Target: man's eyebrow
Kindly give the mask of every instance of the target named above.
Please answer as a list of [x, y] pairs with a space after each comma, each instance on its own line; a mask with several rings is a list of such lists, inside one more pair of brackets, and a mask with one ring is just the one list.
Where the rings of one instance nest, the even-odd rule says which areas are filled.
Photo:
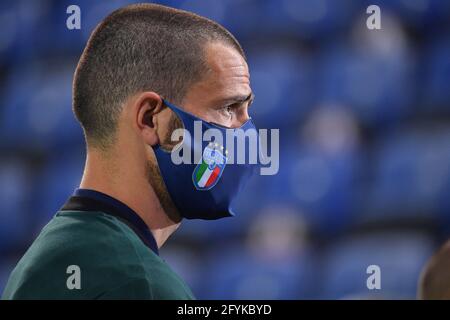
[[247, 102], [253, 100], [255, 96], [253, 92], [252, 92], [247, 96], [239, 95], [227, 98], [222, 101], [223, 104], [238, 103], [242, 103]]

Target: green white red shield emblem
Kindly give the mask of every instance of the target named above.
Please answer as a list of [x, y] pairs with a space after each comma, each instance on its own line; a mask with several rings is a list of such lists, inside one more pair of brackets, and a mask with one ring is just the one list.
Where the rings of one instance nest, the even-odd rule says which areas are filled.
[[202, 159], [199, 163], [194, 170], [192, 177], [194, 185], [198, 190], [208, 190], [214, 187], [218, 182], [223, 172], [227, 162], [226, 151], [224, 156], [224, 148], [216, 144], [210, 143], [204, 150], [202, 155]]

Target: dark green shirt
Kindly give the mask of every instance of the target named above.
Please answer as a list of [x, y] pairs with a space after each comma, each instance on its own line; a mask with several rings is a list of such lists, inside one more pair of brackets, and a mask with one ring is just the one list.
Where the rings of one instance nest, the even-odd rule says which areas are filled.
[[108, 213], [97, 211], [65, 211], [58, 212], [55, 216], [43, 229], [40, 234], [19, 262], [11, 274], [3, 294], [2, 299], [193, 299], [193, 295], [185, 283], [170, 268], [146, 242], [133, 223]]

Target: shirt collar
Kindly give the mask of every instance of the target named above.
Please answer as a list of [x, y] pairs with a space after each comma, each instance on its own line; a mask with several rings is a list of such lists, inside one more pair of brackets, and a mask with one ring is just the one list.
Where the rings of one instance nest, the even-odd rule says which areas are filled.
[[119, 219], [125, 223], [136, 233], [146, 246], [150, 248], [155, 254], [159, 255], [157, 244], [149, 228], [138, 214], [124, 203], [108, 195], [98, 191], [80, 188], [75, 190], [73, 194], [59, 211], [99, 211], [113, 216]]

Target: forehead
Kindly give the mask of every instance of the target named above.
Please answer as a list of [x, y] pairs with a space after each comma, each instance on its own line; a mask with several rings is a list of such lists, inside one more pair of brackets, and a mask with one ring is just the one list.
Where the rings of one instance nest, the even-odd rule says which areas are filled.
[[245, 95], [250, 93], [250, 77], [247, 63], [239, 52], [234, 48], [218, 43], [214, 43], [206, 47], [206, 60], [210, 70], [207, 78], [215, 88], [224, 95], [242, 94]]
[[205, 46], [205, 58], [208, 70], [203, 76], [201, 80], [192, 85], [186, 96], [186, 104], [189, 105], [191, 98], [195, 98], [197, 105], [201, 102], [210, 103], [218, 102], [224, 99], [238, 95], [245, 96], [251, 94], [250, 82], [250, 78], [248, 66], [245, 60], [242, 56], [235, 48], [219, 43], [211, 43]]
[[209, 81], [221, 82], [229, 84], [236, 82], [236, 83], [249, 85], [250, 81], [250, 77], [247, 63], [239, 52], [235, 48], [218, 43], [211, 43], [205, 48], [206, 52], [205, 55], [207, 64], [209, 68]]

